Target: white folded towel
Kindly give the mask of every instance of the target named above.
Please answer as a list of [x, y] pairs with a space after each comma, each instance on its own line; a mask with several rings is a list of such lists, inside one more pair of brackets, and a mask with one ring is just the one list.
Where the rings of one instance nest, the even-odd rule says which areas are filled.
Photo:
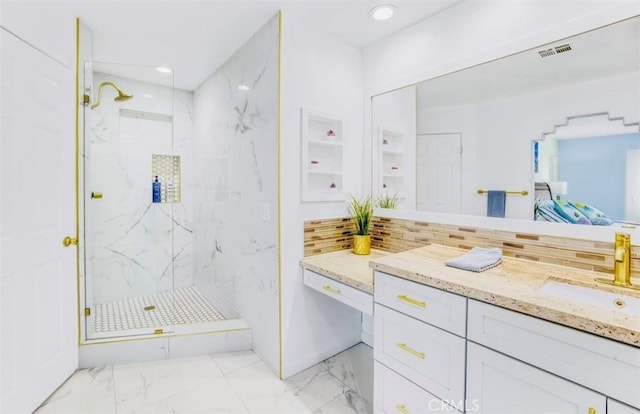
[[477, 272], [481, 272], [499, 265], [502, 261], [502, 250], [499, 248], [491, 248], [474, 247], [470, 251], [459, 257], [447, 260], [445, 264], [452, 267]]

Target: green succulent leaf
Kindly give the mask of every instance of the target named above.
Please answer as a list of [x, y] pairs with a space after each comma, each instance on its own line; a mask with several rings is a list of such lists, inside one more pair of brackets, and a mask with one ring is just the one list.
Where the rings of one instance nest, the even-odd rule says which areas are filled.
[[352, 217], [354, 221], [356, 235], [369, 235], [374, 206], [374, 202], [370, 194], [362, 199], [360, 199], [354, 196], [351, 196], [349, 202], [349, 213]]

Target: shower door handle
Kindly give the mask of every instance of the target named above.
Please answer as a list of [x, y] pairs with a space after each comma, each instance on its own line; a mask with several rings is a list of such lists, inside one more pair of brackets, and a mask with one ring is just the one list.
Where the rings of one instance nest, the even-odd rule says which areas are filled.
[[103, 193], [101, 192], [91, 192], [91, 198], [94, 199], [102, 199], [103, 197]]
[[77, 238], [73, 238], [69, 236], [65, 236], [62, 242], [62, 243], [64, 247], [68, 247], [71, 245], [78, 245], [78, 240]]

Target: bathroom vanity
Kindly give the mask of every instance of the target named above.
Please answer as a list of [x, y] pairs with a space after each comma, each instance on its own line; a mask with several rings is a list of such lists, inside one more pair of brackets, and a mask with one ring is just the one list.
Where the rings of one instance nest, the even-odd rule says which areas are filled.
[[[466, 251], [434, 244], [395, 254], [377, 253], [370, 257], [357, 256], [345, 251], [305, 258], [301, 263], [306, 284], [347, 304], [351, 301], [350, 288], [364, 295], [372, 294], [374, 327], [374, 408], [376, 413], [455, 412], [506, 413], [640, 413], [640, 392], [640, 293], [593, 283], [593, 277], [603, 277], [600, 273], [506, 257], [500, 266], [480, 274], [447, 267], [444, 262]], [[362, 312], [370, 310], [368, 301]]]

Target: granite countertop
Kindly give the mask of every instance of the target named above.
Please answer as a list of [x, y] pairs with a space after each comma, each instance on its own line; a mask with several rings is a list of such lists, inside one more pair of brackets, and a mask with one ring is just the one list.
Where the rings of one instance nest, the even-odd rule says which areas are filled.
[[595, 305], [585, 304], [566, 298], [536, 292], [548, 280], [554, 280], [576, 285], [612, 292], [631, 297], [640, 298], [640, 291], [615, 287], [593, 281], [594, 277], [612, 278], [612, 275], [556, 265], [505, 257], [501, 265], [480, 273], [471, 272], [446, 266], [444, 262], [448, 259], [463, 255], [466, 250], [432, 244], [431, 245], [381, 257], [370, 256], [371, 268], [426, 285], [462, 295], [485, 302], [608, 338], [640, 348], [640, 315], [605, 309]]
[[591, 333], [640, 348], [640, 315], [605, 309], [601, 307], [574, 301], [569, 298], [548, 295], [537, 291], [546, 281], [553, 280], [614, 293], [640, 299], [640, 291], [609, 286], [593, 281], [595, 277], [613, 278], [611, 275], [573, 268], [506, 257], [500, 266], [478, 273], [448, 267], [443, 263], [448, 259], [462, 255], [466, 250], [434, 244], [396, 254], [373, 249], [369, 256], [354, 255], [350, 249], [308, 257], [300, 261], [301, 266], [367, 293], [373, 294], [373, 269], [447, 291]]
[[343, 250], [304, 258], [300, 263], [302, 267], [311, 270], [335, 280], [370, 294], [373, 294], [373, 271], [370, 266], [370, 260], [384, 257], [390, 254], [388, 252], [372, 249], [370, 255], [356, 255], [350, 250]]

